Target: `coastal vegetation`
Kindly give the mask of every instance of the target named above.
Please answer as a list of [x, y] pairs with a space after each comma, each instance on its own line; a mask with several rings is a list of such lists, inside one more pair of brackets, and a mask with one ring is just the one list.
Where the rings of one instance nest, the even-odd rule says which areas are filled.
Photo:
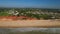
[[[39, 20], [39, 19], [60, 19], [60, 9], [40, 9], [40, 8], [0, 8], [0, 16], [17, 16], [18, 18], [19, 16], [23, 16], [24, 17], [25, 16], [25, 18], [22, 19], [35, 18]], [[27, 17], [27, 18], [26, 18]]]

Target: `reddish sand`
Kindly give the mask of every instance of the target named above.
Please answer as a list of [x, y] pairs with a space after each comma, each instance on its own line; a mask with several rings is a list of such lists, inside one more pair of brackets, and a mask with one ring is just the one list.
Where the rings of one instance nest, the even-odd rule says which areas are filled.
[[[3, 28], [7, 28], [12, 27], [10, 28], [19, 27], [60, 27], [60, 20], [12, 20], [12, 18], [14, 19], [18, 17], [1, 17], [0, 18], [0, 27]], [[8, 18], [8, 19], [7, 20], [7, 18]]]
[[18, 20], [25, 20], [23, 19], [30, 20], [38, 20], [35, 18], [33, 18], [25, 16], [18, 16], [20, 17], [14, 16], [0, 16], [0, 20], [6, 18], [7, 19]]

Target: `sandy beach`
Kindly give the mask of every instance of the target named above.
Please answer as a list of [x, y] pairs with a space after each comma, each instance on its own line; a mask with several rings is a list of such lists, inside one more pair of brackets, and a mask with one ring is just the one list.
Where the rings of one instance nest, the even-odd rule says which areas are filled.
[[0, 28], [11, 28], [9, 27], [13, 28], [26, 27], [60, 27], [60, 20], [17, 20], [5, 19], [1, 19], [0, 22]]

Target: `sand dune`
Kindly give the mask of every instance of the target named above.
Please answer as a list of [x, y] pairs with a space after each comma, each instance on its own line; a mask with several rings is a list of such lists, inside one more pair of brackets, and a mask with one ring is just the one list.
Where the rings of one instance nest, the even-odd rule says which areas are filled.
[[0, 21], [0, 27], [5, 28], [7, 28], [12, 27], [10, 28], [19, 27], [60, 27], [60, 20], [16, 20], [14, 21], [10, 19], [3, 19], [1, 20]]

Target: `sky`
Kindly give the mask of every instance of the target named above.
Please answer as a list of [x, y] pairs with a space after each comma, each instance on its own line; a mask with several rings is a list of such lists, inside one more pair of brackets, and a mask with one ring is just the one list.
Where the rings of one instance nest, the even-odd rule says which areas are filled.
[[24, 8], [28, 8], [26, 7], [31, 8], [56, 8], [60, 9], [60, 0], [0, 0], [0, 7], [11, 7]]

